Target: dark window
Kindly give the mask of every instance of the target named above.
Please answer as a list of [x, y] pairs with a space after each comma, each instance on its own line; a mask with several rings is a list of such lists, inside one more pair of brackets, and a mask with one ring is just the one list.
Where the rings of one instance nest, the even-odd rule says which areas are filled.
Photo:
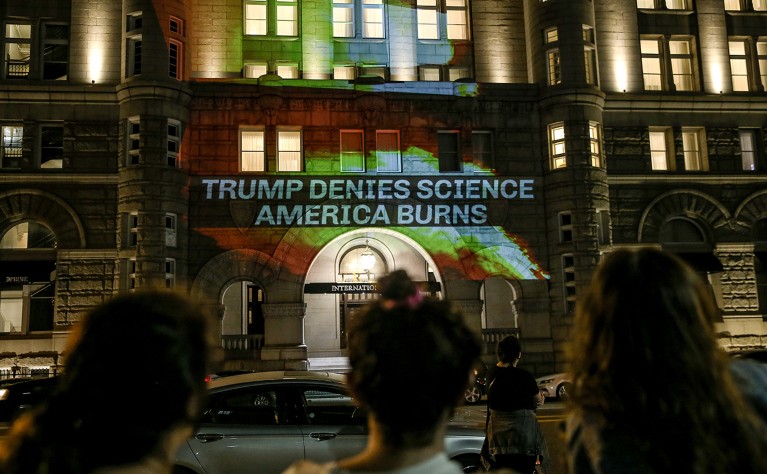
[[364, 424], [365, 420], [357, 411], [357, 407], [350, 395], [345, 392], [340, 390], [336, 391], [329, 389], [309, 388], [304, 391], [303, 396], [309, 423], [316, 425], [335, 425]]
[[280, 424], [280, 414], [278, 408], [278, 396], [275, 390], [264, 387], [251, 388], [228, 392], [222, 394], [211, 401], [210, 407], [203, 416], [203, 423], [264, 425], [275, 425]]
[[459, 132], [438, 132], [438, 149], [439, 171], [442, 172], [455, 172], [460, 171], [459, 136]]

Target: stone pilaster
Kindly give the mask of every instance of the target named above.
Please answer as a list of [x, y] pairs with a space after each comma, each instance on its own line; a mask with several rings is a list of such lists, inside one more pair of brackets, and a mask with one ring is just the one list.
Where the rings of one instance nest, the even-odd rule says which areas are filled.
[[284, 303], [280, 304], [266, 304], [262, 306], [265, 322], [265, 339], [260, 358], [265, 361], [270, 360], [280, 360], [284, 361], [286, 369], [293, 369], [306, 370], [308, 366], [307, 348], [305, 343], [304, 330], [304, 318], [306, 311], [306, 303]]
[[484, 304], [482, 300], [477, 299], [475, 300], [451, 300], [451, 303], [463, 313], [464, 320], [471, 329], [475, 330], [480, 337], [482, 330], [481, 317], [483, 304]]

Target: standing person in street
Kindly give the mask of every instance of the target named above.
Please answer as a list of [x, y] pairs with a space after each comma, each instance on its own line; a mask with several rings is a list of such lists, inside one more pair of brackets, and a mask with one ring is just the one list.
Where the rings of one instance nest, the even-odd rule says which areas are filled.
[[543, 397], [532, 375], [525, 370], [517, 367], [522, 355], [520, 342], [514, 335], [508, 335], [498, 342], [496, 351], [499, 362], [490, 369], [487, 380], [489, 384], [487, 397], [488, 413], [486, 432], [489, 457], [486, 461], [491, 469], [510, 468], [523, 474], [532, 474], [539, 458], [544, 466], [548, 463], [547, 446], [534, 411], [543, 403]]
[[[392, 474], [459, 474], [463, 471], [459, 464], [449, 460], [444, 450], [444, 439], [447, 423], [469, 383], [473, 367], [481, 352], [478, 338], [448, 301], [442, 301], [422, 296], [405, 272], [398, 270], [378, 281], [381, 296], [379, 300], [366, 308], [349, 331], [348, 347], [351, 370], [347, 375], [350, 392], [367, 414], [369, 434], [367, 447], [356, 456], [324, 464], [302, 461], [293, 464], [284, 474], [332, 474], [372, 472]], [[406, 404], [397, 403], [403, 387], [408, 387], [411, 397]]]
[[51, 397], [41, 406], [23, 415], [12, 425], [10, 433], [0, 446], [0, 472], [10, 474], [170, 474], [178, 447], [192, 434], [206, 397], [206, 378], [209, 352], [208, 320], [198, 307], [181, 296], [165, 291], [138, 291], [117, 297], [97, 307], [85, 317], [70, 338], [63, 372]]
[[733, 381], [729, 359], [717, 342], [713, 323], [719, 311], [706, 284], [688, 265], [673, 255], [650, 248], [630, 250], [617, 250], [606, 256], [596, 272], [576, 311], [570, 355], [573, 386], [570, 401], [572, 410], [567, 423], [568, 462], [572, 474], [631, 473], [767, 473], [767, 429]]

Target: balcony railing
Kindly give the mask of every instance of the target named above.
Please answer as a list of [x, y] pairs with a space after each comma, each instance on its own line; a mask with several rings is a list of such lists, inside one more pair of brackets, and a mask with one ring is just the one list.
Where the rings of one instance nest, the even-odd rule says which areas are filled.
[[221, 339], [221, 345], [224, 350], [234, 352], [254, 352], [259, 350], [263, 347], [264, 335], [262, 334], [257, 334], [255, 335], [223, 335]]
[[519, 338], [520, 334], [519, 328], [494, 328], [490, 329], [482, 329], [482, 339], [486, 346], [490, 348], [494, 351], [497, 343], [507, 335], [513, 335]]

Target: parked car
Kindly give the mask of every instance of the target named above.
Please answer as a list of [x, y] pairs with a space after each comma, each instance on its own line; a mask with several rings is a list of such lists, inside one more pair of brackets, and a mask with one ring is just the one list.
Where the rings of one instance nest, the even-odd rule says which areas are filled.
[[464, 396], [465, 403], [472, 404], [478, 403], [486, 394], [487, 386], [487, 367], [484, 362], [480, 362], [475, 366], [474, 373], [474, 381], [472, 386], [466, 389]]
[[562, 400], [566, 400], [568, 397], [568, 390], [571, 383], [566, 373], [558, 373], [537, 378], [536, 381], [540, 390], [546, 398], [552, 398]]
[[38, 377], [4, 381], [0, 387], [0, 424], [9, 424], [24, 411], [44, 401], [54, 389], [58, 380], [58, 377]]
[[[321, 462], [344, 458], [360, 452], [367, 444], [367, 429], [366, 418], [347, 392], [343, 375], [323, 372], [297, 371], [293, 372], [263, 372], [229, 376], [210, 381], [208, 407], [202, 418], [197, 433], [183, 445], [176, 458], [175, 474], [250, 474], [256, 471], [262, 474], [280, 473], [294, 461], [305, 458]], [[484, 431], [477, 428], [450, 425], [446, 436], [445, 446], [449, 457], [461, 463], [466, 471], [473, 471], [480, 466], [479, 455], [484, 438]]]

